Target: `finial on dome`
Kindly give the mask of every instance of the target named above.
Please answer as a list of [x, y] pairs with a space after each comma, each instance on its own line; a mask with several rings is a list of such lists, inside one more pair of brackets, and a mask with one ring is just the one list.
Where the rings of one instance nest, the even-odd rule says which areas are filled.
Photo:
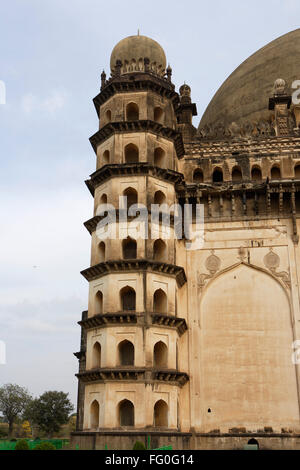
[[101, 90], [105, 87], [106, 83], [106, 74], [104, 70], [104, 68], [101, 74]]
[[281, 95], [285, 94], [286, 83], [284, 79], [279, 78], [275, 80], [274, 85], [274, 96], [277, 95]]
[[169, 63], [168, 66], [166, 70], [167, 79], [170, 83], [171, 82], [172, 70], [171, 66], [170, 65]]

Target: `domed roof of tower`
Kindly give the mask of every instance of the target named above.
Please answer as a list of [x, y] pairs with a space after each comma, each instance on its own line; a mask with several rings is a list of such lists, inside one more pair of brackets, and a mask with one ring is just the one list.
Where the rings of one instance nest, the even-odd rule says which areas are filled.
[[161, 75], [164, 74], [166, 66], [166, 58], [165, 53], [161, 46], [154, 40], [148, 37], [139, 34], [132, 36], [126, 37], [116, 44], [111, 54], [110, 62], [110, 66], [112, 73], [114, 72], [117, 59], [122, 62], [121, 73], [128, 73], [137, 70], [144, 71], [144, 59], [149, 59], [149, 69]]
[[205, 110], [199, 125], [198, 132], [204, 136], [218, 135], [221, 131], [224, 135], [232, 135], [231, 129], [242, 135], [252, 134], [257, 126], [270, 123], [270, 111], [268, 111], [268, 101], [274, 92], [273, 87], [276, 80], [280, 78], [285, 80], [287, 86], [286, 93], [292, 93], [291, 85], [294, 80], [300, 80], [300, 28], [282, 36], [264, 46], [242, 63], [225, 81], [216, 93]]

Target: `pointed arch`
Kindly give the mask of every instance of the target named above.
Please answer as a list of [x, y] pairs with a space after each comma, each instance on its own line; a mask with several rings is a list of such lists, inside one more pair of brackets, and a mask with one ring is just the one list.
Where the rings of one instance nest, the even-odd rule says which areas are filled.
[[123, 255], [123, 259], [136, 259], [137, 255], [137, 241], [128, 236], [127, 238], [122, 241], [122, 247]]
[[153, 245], [153, 259], [156, 260], [163, 262], [166, 262], [168, 258], [167, 257], [167, 246], [165, 242], [161, 239], [156, 239]]
[[139, 120], [139, 108], [137, 104], [133, 102], [131, 102], [127, 104], [126, 109], [126, 117], [128, 121], [135, 121]]
[[90, 425], [91, 429], [98, 429], [99, 427], [99, 420], [100, 408], [99, 404], [97, 400], [95, 400], [91, 403], [90, 408]]
[[165, 314], [167, 313], [167, 296], [165, 292], [161, 289], [159, 288], [154, 292], [153, 299], [153, 312]]
[[137, 163], [139, 160], [139, 150], [137, 146], [132, 143], [130, 143], [126, 145], [124, 150], [125, 156], [125, 163]]
[[212, 181], [215, 182], [223, 182], [223, 170], [219, 167], [215, 167], [217, 168], [214, 168], [212, 176]]
[[96, 294], [95, 297], [95, 314], [102, 314], [103, 312], [103, 295], [102, 291], [99, 290]]
[[237, 182], [242, 180], [242, 171], [240, 167], [238, 166], [234, 166], [232, 170], [232, 181], [236, 181]]
[[168, 406], [166, 402], [164, 400], [160, 399], [155, 403], [154, 410], [154, 426], [157, 427], [168, 427]]
[[130, 400], [124, 399], [118, 405], [118, 425], [121, 426], [134, 426], [134, 406], [132, 402]]
[[102, 367], [101, 366], [101, 345], [98, 341], [94, 343], [92, 351], [92, 367], [93, 369]]
[[136, 294], [135, 290], [131, 287], [130, 286], [126, 286], [122, 288], [120, 292], [120, 296], [121, 310], [126, 311], [135, 311], [136, 309]]
[[[278, 427], [283, 418], [291, 423], [299, 419], [299, 411], [297, 403], [297, 384], [295, 367], [290, 359], [290, 350], [293, 339], [292, 312], [288, 291], [283, 282], [270, 272], [263, 268], [243, 262], [240, 262], [221, 271], [208, 282], [201, 294], [199, 305], [199, 317], [202, 336], [199, 353], [202, 357], [202, 380], [201, 391], [203, 399], [204, 426], [221, 426], [220, 415], [228, 427], [236, 425], [235, 416], [245, 426], [251, 427], [256, 424], [258, 415], [266, 425], [271, 425], [270, 419], [276, 417]], [[286, 385], [286, 397], [278, 386], [283, 380]], [[292, 404], [287, 413], [283, 406], [287, 399]], [[208, 416], [204, 411], [211, 407], [214, 411]], [[224, 396], [235, 398], [224, 401]]]
[[153, 363], [154, 367], [159, 368], [167, 368], [168, 364], [168, 348], [164, 342], [163, 341], [159, 341], [155, 343], [153, 350]]
[[133, 366], [134, 364], [134, 346], [132, 342], [127, 340], [122, 340], [118, 345], [118, 359], [119, 365], [124, 366], [128, 365]]

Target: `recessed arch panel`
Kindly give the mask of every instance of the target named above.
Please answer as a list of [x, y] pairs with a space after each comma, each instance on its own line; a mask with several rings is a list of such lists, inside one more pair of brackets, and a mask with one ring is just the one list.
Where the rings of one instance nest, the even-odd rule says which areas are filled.
[[282, 424], [295, 426], [299, 419], [299, 415], [295, 367], [292, 363], [291, 356], [293, 339], [289, 299], [282, 285], [271, 275], [250, 265], [240, 264], [222, 273], [209, 283], [203, 292], [200, 304], [201, 350], [200, 378], [201, 384], [201, 420], [206, 431], [216, 428], [224, 430], [234, 427], [245, 427], [251, 431], [270, 426], [280, 430]]

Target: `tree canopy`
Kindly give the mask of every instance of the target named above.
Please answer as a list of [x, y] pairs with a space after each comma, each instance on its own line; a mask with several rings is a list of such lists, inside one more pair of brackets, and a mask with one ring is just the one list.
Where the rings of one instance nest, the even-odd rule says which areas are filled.
[[12, 435], [13, 425], [16, 419], [23, 413], [31, 399], [31, 397], [26, 388], [24, 388], [16, 384], [4, 384], [0, 389], [0, 410], [3, 415], [4, 419], [8, 422], [9, 426], [9, 435]]
[[51, 436], [59, 431], [62, 425], [67, 423], [71, 412], [73, 411], [73, 406], [70, 401], [67, 393], [55, 391], [47, 391], [38, 398], [31, 400], [26, 409], [24, 416], [32, 423], [38, 426], [40, 430], [44, 431], [47, 435]]

